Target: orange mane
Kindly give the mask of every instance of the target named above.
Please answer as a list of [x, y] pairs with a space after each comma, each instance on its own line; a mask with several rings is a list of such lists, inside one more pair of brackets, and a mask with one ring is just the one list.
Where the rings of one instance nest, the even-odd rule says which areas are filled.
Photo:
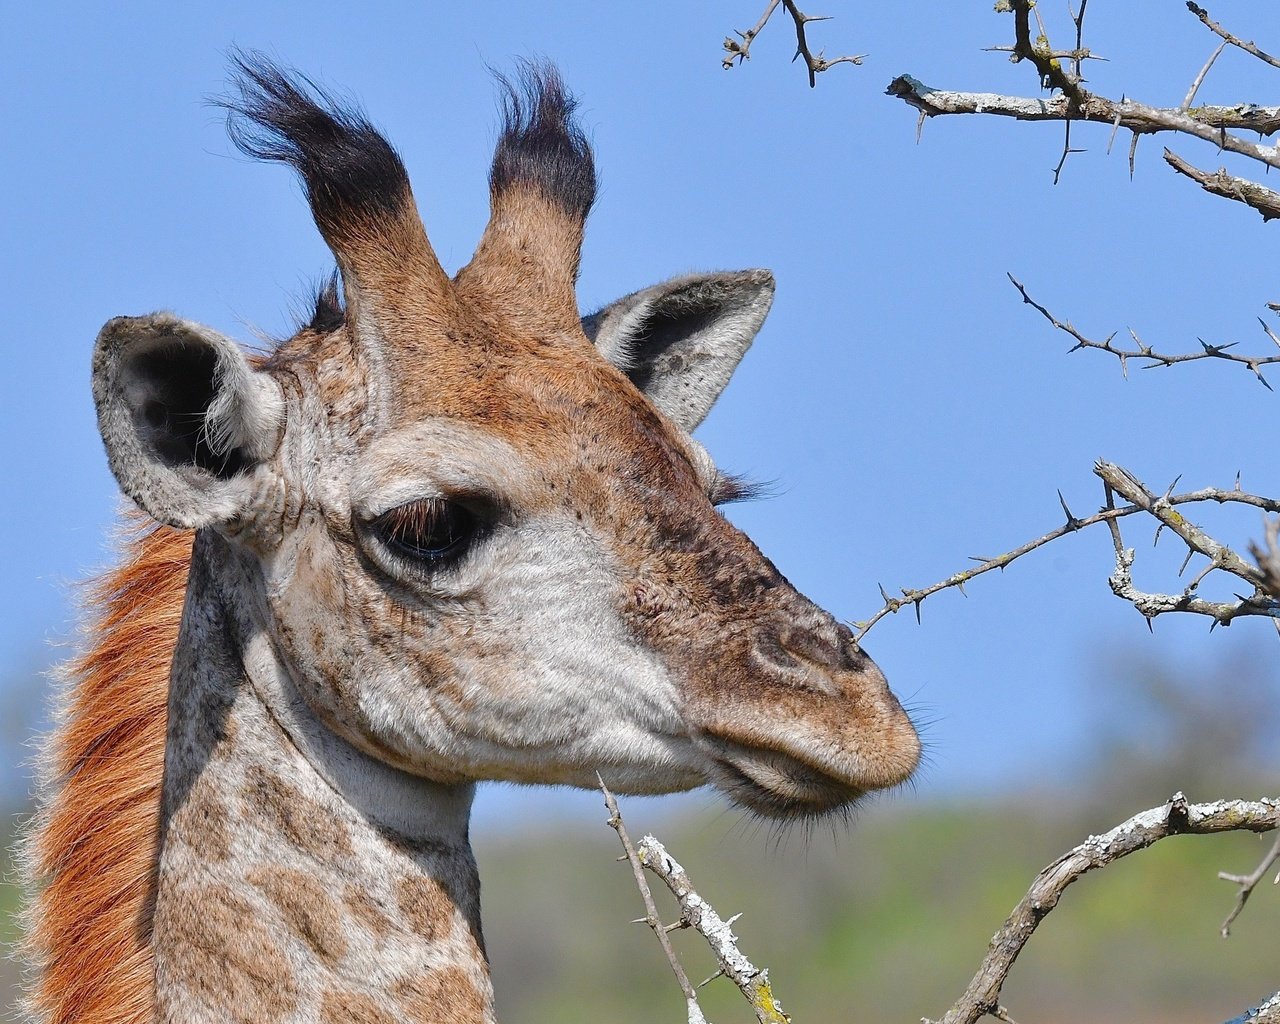
[[154, 974], [150, 937], [158, 859], [159, 824], [170, 666], [176, 644], [188, 575], [193, 534], [164, 527], [146, 527], [126, 541], [121, 563], [91, 584], [86, 605], [92, 616], [85, 650], [68, 665], [61, 714], [44, 752], [44, 803], [26, 847], [27, 869], [32, 883], [43, 886], [31, 899], [26, 953], [38, 970], [27, 991], [28, 1009], [44, 1024], [149, 1024], [154, 1018]]

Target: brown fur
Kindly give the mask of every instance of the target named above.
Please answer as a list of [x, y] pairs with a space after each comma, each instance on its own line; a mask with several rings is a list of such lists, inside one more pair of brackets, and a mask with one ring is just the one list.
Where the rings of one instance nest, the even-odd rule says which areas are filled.
[[224, 1019], [239, 1024], [267, 1024], [284, 1019], [297, 1008], [301, 995], [294, 971], [272, 932], [265, 926], [251, 903], [226, 885], [189, 883], [174, 886], [167, 894], [157, 925], [163, 927], [171, 948], [172, 959], [184, 965], [183, 981], [191, 998], [222, 1012]]
[[381, 907], [371, 894], [350, 883], [344, 887], [343, 901], [346, 912], [355, 920], [361, 923], [375, 939], [382, 939], [391, 933], [394, 924], [387, 915], [385, 908]]
[[397, 1017], [393, 1012], [389, 1011], [377, 1000], [367, 994], [345, 991], [334, 991], [324, 995], [321, 1002], [320, 1017], [321, 1024], [397, 1024]]
[[323, 886], [310, 875], [298, 870], [283, 868], [259, 868], [250, 872], [248, 878], [275, 907], [284, 919], [291, 934], [299, 936], [327, 966], [333, 967], [347, 954], [349, 944], [343, 929], [343, 914]]
[[482, 1024], [485, 1019], [486, 999], [465, 971], [457, 967], [446, 967], [440, 970], [409, 979], [396, 987], [396, 994], [415, 1024], [441, 1024], [437, 1009], [442, 1005], [447, 1005], [453, 1013], [450, 1024]]
[[248, 805], [270, 822], [286, 837], [290, 845], [322, 862], [334, 862], [351, 857], [353, 853], [350, 837], [344, 829], [334, 829], [334, 824], [324, 810], [298, 792], [287, 782], [256, 766], [250, 769], [243, 797]]
[[435, 942], [447, 935], [452, 926], [452, 912], [455, 902], [438, 882], [428, 877], [408, 876], [401, 880], [397, 888], [397, 894], [400, 910], [416, 934], [429, 942]]
[[48, 1024], [143, 1024], [154, 1019], [153, 965], [150, 938], [154, 896], [170, 663], [177, 639], [193, 535], [162, 527], [141, 529], [126, 542], [122, 563], [92, 584], [85, 604], [96, 612], [84, 651], [68, 665], [68, 689], [60, 724], [48, 743], [46, 768], [56, 791], [41, 813], [27, 847], [31, 878], [45, 884], [32, 903], [27, 953], [44, 967], [28, 993], [29, 1008]]

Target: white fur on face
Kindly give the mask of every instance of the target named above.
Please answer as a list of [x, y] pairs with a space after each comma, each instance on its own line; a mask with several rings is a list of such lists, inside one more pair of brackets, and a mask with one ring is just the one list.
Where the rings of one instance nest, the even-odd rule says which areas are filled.
[[[658, 656], [630, 634], [617, 611], [624, 577], [614, 558], [588, 525], [557, 505], [536, 507], [535, 475], [516, 451], [497, 438], [453, 421], [427, 421], [380, 439], [361, 458], [346, 495], [326, 494], [327, 501], [344, 500], [355, 528], [346, 536], [334, 536], [339, 509], [329, 509], [300, 527], [267, 564], [269, 598], [280, 647], [307, 700], [330, 726], [366, 750], [416, 773], [444, 781], [491, 779], [595, 786], [597, 770], [609, 785], [625, 792], [664, 792], [702, 785], [702, 757], [688, 737], [676, 683]], [[434, 571], [383, 545], [360, 525], [409, 500], [483, 494], [496, 509], [478, 538], [458, 560]]]

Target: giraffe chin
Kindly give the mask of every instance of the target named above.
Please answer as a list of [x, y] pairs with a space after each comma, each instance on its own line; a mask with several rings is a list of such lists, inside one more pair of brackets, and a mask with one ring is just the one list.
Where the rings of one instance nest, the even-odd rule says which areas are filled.
[[868, 793], [870, 789], [835, 777], [806, 762], [780, 751], [751, 748], [719, 738], [703, 737], [712, 753], [709, 775], [711, 782], [734, 803], [759, 816], [776, 819], [795, 819], [816, 818], [848, 810]]

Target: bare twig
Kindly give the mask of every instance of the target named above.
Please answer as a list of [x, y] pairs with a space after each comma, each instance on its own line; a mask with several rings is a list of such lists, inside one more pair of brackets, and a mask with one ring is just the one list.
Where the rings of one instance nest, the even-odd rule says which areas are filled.
[[[1246, 102], [1232, 107], [1191, 105], [1212, 65], [1228, 43], [1240, 45], [1266, 60], [1268, 56], [1214, 25], [1195, 4], [1187, 5], [1225, 40], [1196, 76], [1182, 104], [1176, 108], [1158, 108], [1123, 97], [1117, 101], [1091, 92], [1083, 86], [1082, 61], [1093, 56], [1083, 42], [1084, 1], [1073, 17], [1077, 45], [1071, 50], [1056, 49], [1050, 44], [1034, 0], [999, 0], [996, 10], [1013, 13], [1015, 21], [1015, 44], [992, 48], [1009, 52], [1014, 62], [1029, 61], [1036, 67], [1040, 86], [1058, 93], [1046, 99], [932, 89], [908, 74], [897, 77], [885, 91], [919, 110], [921, 119], [948, 114], [987, 114], [1024, 120], [1064, 122], [1063, 152], [1053, 172], [1056, 184], [1070, 153], [1081, 151], [1072, 146], [1072, 125], [1076, 120], [1110, 124], [1112, 135], [1122, 126], [1132, 133], [1129, 161], [1132, 177], [1136, 147], [1141, 136], [1170, 131], [1200, 139], [1218, 148], [1280, 169], [1280, 147], [1267, 146], [1232, 133], [1239, 131], [1256, 131], [1265, 136], [1280, 131], [1280, 107], [1261, 107]], [[1211, 181], [1178, 167], [1217, 195], [1247, 203], [1269, 218], [1273, 207], [1265, 189], [1239, 178], [1209, 176]], [[1033, 13], [1037, 20], [1037, 31], [1033, 38], [1030, 20]]]
[[[1113, 593], [1132, 604], [1146, 618], [1149, 628], [1156, 615], [1177, 611], [1204, 615], [1212, 618], [1211, 629], [1218, 625], [1229, 625], [1237, 616], [1270, 616], [1280, 632], [1280, 602], [1262, 588], [1263, 570], [1244, 563], [1234, 551], [1214, 540], [1172, 508], [1168, 494], [1157, 498], [1132, 474], [1117, 465], [1099, 461], [1094, 472], [1103, 480], [1108, 507], [1114, 507], [1114, 494], [1119, 494], [1160, 521], [1157, 533], [1167, 527], [1187, 544], [1188, 554], [1183, 566], [1197, 553], [1209, 558], [1209, 563], [1179, 595], [1145, 593], [1133, 584], [1131, 571], [1136, 552], [1124, 545], [1118, 521], [1109, 522], [1116, 557], [1116, 568], [1108, 580]], [[1198, 596], [1195, 589], [1209, 573], [1218, 570], [1230, 573], [1255, 587], [1252, 595], [1237, 595], [1233, 602], [1215, 602]]]
[[[1229, 936], [1230, 926], [1240, 914], [1253, 890], [1262, 879], [1280, 859], [1280, 834], [1252, 873], [1246, 875], [1239, 875], [1219, 871], [1218, 878], [1238, 885], [1237, 902], [1222, 924], [1221, 933], [1224, 938]], [[1280, 873], [1275, 877], [1274, 884], [1280, 884]]]
[[1157, 108], [1129, 99], [1113, 100], [1090, 93], [1074, 110], [1065, 96], [1058, 96], [1047, 99], [932, 89], [910, 75], [900, 75], [886, 87], [886, 94], [900, 98], [929, 117], [956, 114], [987, 114], [1029, 121], [1061, 121], [1067, 118], [1119, 126], [1140, 135], [1172, 131], [1199, 138], [1221, 148], [1280, 169], [1280, 156], [1273, 147], [1250, 142], [1229, 133], [1228, 129], [1255, 132], [1267, 137], [1280, 131], [1280, 106], [1261, 107], [1251, 104], [1228, 106], [1203, 105], [1184, 111], [1174, 108]]
[[663, 950], [686, 1000], [688, 1024], [708, 1024], [697, 1001], [696, 993], [673, 950], [668, 937], [668, 929], [661, 924], [651, 892], [644, 877], [641, 858], [632, 843], [623, 822], [615, 799], [600, 778], [600, 785], [610, 817], [608, 823], [618, 834], [646, 908], [646, 916], [643, 920], [653, 931]]
[[[1261, 549], [1253, 549], [1259, 568], [1245, 566], [1251, 575], [1245, 578], [1270, 596], [1270, 600], [1257, 595], [1228, 603], [1209, 602], [1193, 594], [1205, 572], [1199, 575], [1181, 596], [1153, 595], [1137, 591], [1127, 573], [1132, 564], [1132, 551], [1128, 551], [1128, 561], [1121, 565], [1120, 552], [1124, 550], [1116, 521], [1138, 513], [1152, 513], [1150, 508], [1138, 503], [1117, 506], [1112, 503], [1088, 517], [1075, 517], [1059, 495], [1066, 518], [1064, 524], [1006, 553], [992, 557], [974, 557], [977, 566], [953, 574], [925, 588], [901, 588], [900, 597], [893, 597], [881, 586], [882, 607], [865, 620], [852, 623], [856, 640], [861, 640], [882, 618], [909, 606], [915, 608], [918, 621], [921, 603], [928, 597], [951, 588], [962, 589], [968, 581], [997, 568], [1001, 570], [1023, 556], [1062, 537], [1100, 523], [1109, 523], [1117, 549], [1117, 570], [1110, 580], [1113, 591], [1139, 608], [1149, 618], [1168, 611], [1184, 611], [1211, 616], [1216, 622], [1227, 622], [1241, 615], [1260, 615], [1280, 619], [1280, 595], [1266, 591], [1268, 566], [1274, 558], [1274, 570], [1280, 583], [1280, 548], [1263, 560]], [[1248, 493], [1237, 488], [1229, 490], [1207, 488], [1158, 498], [1162, 510], [1184, 504], [1213, 501], [1219, 504], [1236, 503], [1250, 505], [1266, 512], [1280, 513], [1280, 500]], [[1108, 463], [1099, 463], [1096, 469], [1110, 495], [1111, 489], [1105, 480], [1114, 471], [1132, 479], [1132, 474]], [[1280, 529], [1280, 519], [1267, 524], [1269, 542], [1274, 529]], [[1210, 569], [1226, 568], [1214, 561]]]
[[[1038, 71], [1042, 87], [1060, 90], [1067, 99], [1067, 111], [1064, 119], [1064, 140], [1062, 153], [1053, 173], [1053, 182], [1057, 184], [1070, 153], [1078, 152], [1071, 147], [1071, 130], [1075, 107], [1088, 95], [1082, 88], [1081, 62], [1087, 52], [1083, 46], [1083, 23], [1088, 0], [1082, 0], [1080, 10], [1073, 16], [1076, 32], [1076, 47], [1072, 55], [1072, 71], [1068, 72], [1063, 67], [1058, 53], [1051, 46], [1034, 0], [1006, 0], [1015, 17], [1015, 43], [1012, 49], [1011, 60], [1016, 63], [1022, 60], [1030, 60]], [[1039, 31], [1035, 41], [1030, 38], [1030, 15], [1034, 11]]]
[[770, 0], [764, 12], [754, 26], [744, 32], [737, 32], [742, 41], [740, 43], [731, 37], [726, 37], [723, 44], [726, 55], [722, 61], [722, 66], [726, 69], [731, 69], [735, 64], [749, 59], [749, 50], [753, 41], [763, 29], [776, 9], [781, 0]]
[[[1189, 353], [1169, 354], [1159, 352], [1142, 342], [1134, 332], [1129, 332], [1136, 348], [1127, 350], [1114, 344], [1114, 332], [1103, 341], [1093, 340], [1085, 336], [1068, 321], [1061, 321], [1044, 306], [1032, 298], [1022, 283], [1008, 273], [1009, 279], [1018, 290], [1025, 303], [1033, 307], [1056, 329], [1068, 334], [1075, 342], [1070, 350], [1091, 349], [1107, 352], [1117, 357], [1126, 376], [1130, 358], [1145, 360], [1144, 369], [1206, 359], [1217, 359], [1242, 365], [1249, 369], [1264, 386], [1271, 390], [1271, 386], [1261, 372], [1261, 367], [1280, 363], [1280, 354], [1269, 356], [1244, 355], [1229, 351], [1235, 346], [1235, 342], [1212, 345], [1201, 341], [1202, 351]], [[1271, 333], [1264, 322], [1263, 329], [1270, 338]]]
[[[1040, 78], [1042, 87], [1057, 89], [1073, 102], [1077, 102], [1086, 95], [1081, 88], [1079, 75], [1065, 71], [1050, 45], [1042, 26], [1036, 40], [1032, 41], [1030, 27], [1030, 16], [1036, 6], [1033, 0], [1007, 0], [1003, 6], [998, 4], [996, 10], [1011, 10], [1015, 19], [1015, 42], [1011, 60], [1016, 63], [1025, 60], [1030, 60], [1036, 68]], [[1078, 15], [1077, 29], [1083, 24], [1084, 4]], [[1077, 39], [1077, 50], [1081, 49], [1079, 33]], [[1040, 14], [1036, 11], [1037, 20]]]
[[1185, 111], [1190, 108], [1198, 91], [1211, 68], [1227, 46], [1225, 41], [1215, 49], [1193, 81], [1184, 100], [1179, 109]]
[[829, 60], [825, 59], [821, 51], [815, 56], [810, 50], [806, 35], [806, 27], [810, 22], [827, 20], [826, 16], [809, 16], [800, 11], [793, 0], [783, 0], [784, 5], [794, 21], [797, 40], [797, 49], [793, 59], [803, 58], [807, 68], [811, 88], [816, 87], [816, 75], [840, 63], [848, 63], [861, 66], [866, 55], [848, 55]]
[[1227, 1024], [1280, 1024], [1280, 992], [1277, 992], [1260, 1004], [1226, 1023]]
[[1265, 222], [1280, 217], [1280, 194], [1257, 183], [1228, 173], [1225, 168], [1220, 168], [1215, 174], [1197, 168], [1166, 148], [1163, 155], [1166, 162], [1176, 170], [1200, 184], [1206, 191], [1219, 196], [1241, 202], [1257, 210]]
[[1075, 52], [1072, 57], [1073, 63], [1073, 73], [1077, 81], [1082, 80], [1082, 59], [1089, 55], [1087, 50], [1083, 45], [1083, 26], [1088, 0], [1080, 0], [1079, 10], [1072, 15], [1075, 31], [1076, 40], [1075, 45]]
[[752, 1007], [760, 1024], [788, 1024], [790, 1017], [784, 1013], [773, 995], [766, 969], [756, 967], [739, 950], [731, 926], [736, 917], [725, 920], [697, 893], [683, 868], [653, 835], [646, 835], [639, 844], [638, 851], [645, 868], [661, 878], [680, 904], [684, 920], [705, 938], [717, 958], [721, 973], [734, 982]]
[[1043, 869], [991, 941], [985, 960], [963, 994], [941, 1020], [940, 1024], [972, 1024], [999, 1007], [999, 993], [1014, 962], [1042, 920], [1053, 910], [1067, 886], [1088, 872], [1100, 868], [1171, 835], [1213, 833], [1243, 830], [1266, 832], [1280, 827], [1280, 800], [1245, 801], [1239, 800], [1190, 805], [1180, 792], [1165, 805], [1138, 814], [1101, 836], [1092, 836]]
[[651, 893], [645, 880], [642, 869], [649, 871], [661, 879], [678, 901], [682, 914], [679, 926], [691, 927], [706, 939], [718, 961], [719, 969], [716, 976], [723, 975], [733, 981], [751, 1005], [760, 1024], [790, 1024], [791, 1018], [783, 1012], [772, 993], [766, 969], [757, 968], [739, 949], [731, 927], [736, 917], [725, 920], [697, 893], [684, 869], [655, 837], [647, 835], [634, 847], [625, 829], [615, 800], [601, 782], [610, 816], [609, 824], [618, 832], [649, 914], [646, 920], [658, 935], [688, 1002], [690, 1023], [703, 1020], [700, 1009], [694, 1017], [697, 1005], [695, 995], [666, 938], [666, 930], [659, 924]]
[[1173, 508], [1167, 497], [1155, 495], [1134, 475], [1120, 466], [1100, 460], [1095, 466], [1095, 472], [1111, 490], [1148, 513], [1183, 540], [1191, 550], [1208, 558], [1217, 567], [1256, 587], [1261, 584], [1261, 570], [1247, 563], [1230, 548], [1215, 540]]
[[1188, 0], [1186, 6], [1202, 23], [1226, 42], [1239, 48], [1262, 60], [1273, 67], [1280, 68], [1280, 60], [1263, 51], [1253, 43], [1242, 40], [1226, 30], [1220, 25], [1211, 20], [1207, 11], [1195, 3]]
[[1280, 598], [1280, 518], [1266, 521], [1264, 532], [1264, 544], [1251, 543], [1250, 552], [1258, 565], [1261, 576], [1260, 589], [1275, 598]]
[[[1087, 47], [1082, 47], [1077, 49], [1055, 50], [1047, 50], [1043, 51], [1046, 56], [1055, 60], [1071, 60], [1075, 69], [1075, 74], [1079, 74], [1078, 64], [1085, 60], [1107, 61], [1108, 59], [1094, 53]], [[986, 52], [1001, 52], [1013, 55], [1017, 53], [1017, 47], [1012, 45], [994, 45], [982, 48]], [[1014, 62], [1014, 56], [1009, 59]]]
[[1135, 558], [1134, 548], [1116, 547], [1116, 568], [1108, 579], [1108, 584], [1116, 596], [1130, 603], [1150, 622], [1158, 615], [1173, 612], [1183, 612], [1207, 616], [1213, 620], [1212, 625], [1220, 624], [1227, 625], [1237, 617], [1244, 615], [1268, 615], [1280, 618], [1280, 610], [1269, 604], [1259, 605], [1247, 599], [1242, 598], [1232, 602], [1217, 602], [1200, 597], [1189, 587], [1180, 594], [1147, 593], [1137, 588], [1132, 581], [1131, 569]]
[[764, 28], [781, 1], [794, 22], [797, 44], [793, 60], [803, 58], [807, 70], [810, 87], [816, 87], [816, 75], [842, 63], [861, 65], [867, 55], [847, 55], [828, 60], [820, 50], [815, 56], [809, 45], [806, 28], [811, 23], [830, 19], [826, 16], [808, 15], [801, 11], [793, 0], [771, 0], [758, 21], [750, 30], [736, 32], [741, 41], [726, 37], [722, 45], [726, 53], [721, 65], [728, 70], [736, 64], [749, 59], [751, 44]]

